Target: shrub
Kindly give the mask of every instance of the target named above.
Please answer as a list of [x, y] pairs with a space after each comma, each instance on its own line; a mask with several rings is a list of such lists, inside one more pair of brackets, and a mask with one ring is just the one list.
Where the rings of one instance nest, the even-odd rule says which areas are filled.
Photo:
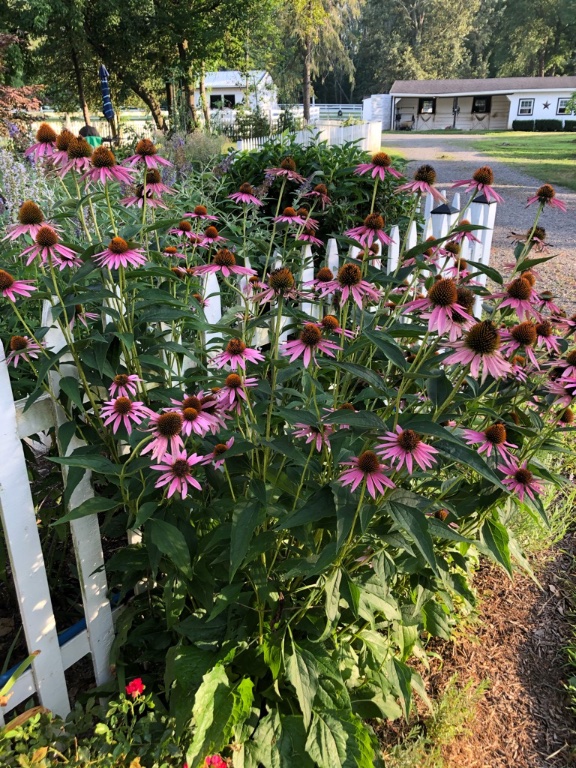
[[538, 132], [556, 132], [562, 130], [562, 120], [558, 119], [548, 118], [546, 119], [536, 119], [534, 122], [534, 130]]
[[571, 132], [576, 131], [576, 119], [565, 119], [564, 122], [564, 131], [566, 131]]
[[534, 131], [535, 127], [535, 120], [531, 119], [517, 119], [512, 122], [512, 130], [517, 131]]

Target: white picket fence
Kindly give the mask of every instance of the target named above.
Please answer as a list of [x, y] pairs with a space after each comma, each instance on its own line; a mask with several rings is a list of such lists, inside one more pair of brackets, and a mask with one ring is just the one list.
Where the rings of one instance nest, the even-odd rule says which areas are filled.
[[[349, 126], [344, 126], [338, 121], [325, 121], [288, 135], [288, 139], [295, 136], [296, 143], [307, 146], [317, 141], [320, 142], [325, 141], [331, 146], [340, 146], [350, 142], [356, 142], [362, 150], [373, 153], [378, 152], [381, 147], [381, 125], [380, 121], [365, 122]], [[237, 145], [238, 150], [251, 150], [258, 149], [271, 139], [282, 140], [282, 136], [267, 136], [262, 137], [238, 140]]]
[[[64, 671], [90, 653], [96, 683], [100, 685], [111, 678], [108, 661], [109, 651], [114, 636], [113, 613], [107, 592], [107, 585], [98, 519], [96, 515], [87, 516], [70, 523], [81, 589], [85, 620], [72, 627], [57, 628], [51, 598], [22, 442], [62, 424], [67, 417], [49, 394], [44, 395], [27, 409], [25, 400], [14, 401], [4, 350], [0, 343], [0, 401], [3, 417], [0, 421], [0, 513], [27, 646], [29, 653], [40, 651], [27, 671], [16, 681], [6, 706], [0, 706], [0, 725], [4, 714], [35, 696], [43, 706], [65, 716], [71, 707]], [[487, 228], [476, 232], [479, 242], [462, 242], [462, 259], [489, 264], [496, 207], [495, 203], [473, 202], [464, 215], [472, 223]], [[443, 205], [434, 209], [431, 196], [425, 200], [424, 211], [425, 225], [421, 238], [442, 238], [461, 217], [460, 196], [456, 193], [451, 206]], [[205, 295], [211, 298], [205, 312], [208, 322], [217, 324], [223, 314], [218, 279], [211, 273], [205, 282]], [[52, 306], [46, 301], [42, 324], [50, 329], [45, 338], [47, 346], [56, 352], [65, 346], [64, 336], [52, 317]], [[352, 248], [347, 254], [339, 255], [336, 241], [332, 239], [326, 244], [325, 263], [335, 273], [345, 258], [357, 255], [358, 249]], [[394, 242], [388, 248], [384, 267], [390, 274], [399, 266], [400, 234], [396, 226], [389, 232]], [[94, 495], [88, 471], [71, 496], [68, 509], [73, 509]], [[75, 375], [75, 369], [65, 355], [60, 361], [60, 372], [50, 371], [49, 379], [52, 395], [57, 396], [60, 377]], [[302, 280], [312, 279], [314, 272], [311, 246], [304, 246]], [[414, 247], [419, 241], [415, 222], [407, 234], [407, 248]], [[306, 301], [301, 308], [312, 317], [318, 317], [318, 307]], [[213, 346], [219, 334], [207, 333], [203, 342]], [[83, 443], [74, 438], [66, 450], [67, 455]], [[259, 345], [267, 342], [267, 330], [258, 337]], [[13, 670], [0, 677], [0, 689]], [[481, 312], [481, 301], [477, 299], [476, 316]], [[479, 276], [478, 281], [485, 285], [486, 276]], [[132, 532], [128, 540], [136, 540]], [[373, 265], [380, 267], [379, 258]]]

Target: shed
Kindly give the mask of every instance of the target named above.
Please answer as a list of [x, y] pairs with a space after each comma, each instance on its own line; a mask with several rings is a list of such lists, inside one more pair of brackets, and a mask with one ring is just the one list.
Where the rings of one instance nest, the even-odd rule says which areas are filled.
[[[211, 109], [233, 109], [241, 103], [251, 109], [269, 110], [277, 107], [277, 95], [276, 88], [269, 73], [263, 70], [251, 70], [247, 72], [241, 72], [237, 70], [227, 70], [206, 73], [205, 82]], [[195, 96], [197, 105], [200, 99], [199, 91], [196, 90]]]

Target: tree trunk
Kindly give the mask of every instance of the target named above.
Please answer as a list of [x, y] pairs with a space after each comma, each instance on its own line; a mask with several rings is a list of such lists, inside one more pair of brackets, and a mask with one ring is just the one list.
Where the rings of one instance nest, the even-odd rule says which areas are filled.
[[210, 111], [207, 96], [205, 82], [205, 64], [206, 63], [202, 62], [200, 77], [199, 89], [200, 93], [200, 98], [202, 109], [205, 121], [205, 125], [206, 129], [210, 129]]
[[195, 100], [195, 80], [190, 61], [188, 45], [187, 39], [178, 43], [178, 49], [183, 81], [184, 100], [186, 109], [186, 130], [190, 132], [195, 129], [198, 124], [198, 117]]
[[161, 112], [160, 104], [154, 95], [144, 86], [139, 83], [131, 76], [124, 74], [122, 78], [135, 94], [144, 102], [151, 112], [156, 127], [163, 132], [168, 131], [168, 126]]
[[71, 56], [78, 92], [79, 102], [83, 115], [84, 121], [86, 125], [91, 125], [88, 106], [86, 101], [81, 70], [76, 49], [72, 45], [71, 50]]
[[303, 110], [304, 122], [308, 123], [310, 120], [311, 80], [312, 37], [310, 33], [308, 33], [305, 38], [304, 45], [304, 52], [303, 85]]

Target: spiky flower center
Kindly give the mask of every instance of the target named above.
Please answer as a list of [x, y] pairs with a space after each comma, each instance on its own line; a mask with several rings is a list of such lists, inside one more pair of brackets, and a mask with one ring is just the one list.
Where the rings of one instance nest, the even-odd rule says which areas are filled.
[[292, 289], [295, 283], [294, 277], [291, 271], [285, 267], [280, 267], [271, 273], [268, 281], [270, 286], [275, 292], [283, 294]]
[[182, 428], [183, 422], [183, 418], [181, 414], [175, 411], [170, 411], [159, 416], [156, 426], [158, 433], [163, 437], [173, 437], [179, 434]]
[[207, 215], [208, 212], [206, 207], [202, 205], [197, 205], [194, 209], [194, 213], [198, 216], [203, 216]]
[[251, 184], [247, 182], [241, 184], [239, 188], [239, 192], [243, 194], [248, 194], [252, 195], [253, 193], [253, 188]]
[[424, 164], [417, 169], [414, 175], [414, 179], [417, 181], [424, 182], [429, 185], [433, 185], [435, 183], [437, 176], [435, 169], [429, 164]]
[[352, 403], [348, 402], [346, 402], [339, 406], [338, 410], [348, 410], [353, 412], [357, 411], [356, 410]]
[[474, 293], [469, 289], [463, 286], [457, 288], [457, 303], [462, 307], [468, 312], [470, 312], [474, 306], [475, 298]]
[[68, 158], [71, 160], [91, 157], [93, 149], [83, 137], [74, 137], [69, 143], [67, 150]]
[[531, 236], [533, 240], [538, 240], [542, 242], [544, 241], [546, 236], [546, 232], [545, 228], [540, 226], [536, 226], [532, 235], [532, 228], [528, 229], [526, 233], [526, 237], [527, 241]]
[[295, 172], [296, 170], [296, 164], [294, 160], [291, 156], [286, 156], [288, 157], [283, 158], [280, 163], [280, 167], [284, 170]]
[[513, 327], [510, 332], [513, 339], [524, 346], [531, 346], [536, 342], [537, 334], [536, 325], [528, 320]]
[[0, 269], [0, 292], [10, 288], [14, 284], [15, 280], [9, 273], [2, 269]]
[[525, 301], [530, 298], [532, 291], [532, 287], [529, 281], [522, 277], [514, 279], [507, 287], [506, 290], [509, 297], [519, 300]]
[[519, 483], [527, 487], [533, 480], [533, 474], [528, 469], [524, 468], [519, 468], [514, 475], [514, 479]]
[[315, 186], [313, 191], [321, 195], [326, 195], [328, 194], [328, 190], [325, 184], [319, 184]]
[[115, 412], [120, 415], [125, 415], [131, 412], [132, 407], [132, 403], [129, 398], [124, 396], [120, 396], [115, 400], [113, 408]]
[[320, 341], [322, 337], [322, 334], [320, 330], [316, 325], [311, 323], [308, 323], [304, 325], [303, 329], [300, 334], [300, 341], [307, 346], [312, 347], [316, 346]]
[[355, 264], [350, 263], [342, 266], [338, 273], [338, 281], [341, 286], [348, 287], [358, 285], [362, 279], [361, 269]]
[[171, 470], [173, 475], [179, 479], [183, 479], [187, 477], [190, 473], [190, 466], [185, 459], [177, 459], [171, 466]]
[[484, 430], [485, 437], [491, 444], [496, 445], [501, 445], [505, 443], [507, 438], [507, 434], [506, 429], [504, 425], [500, 423], [496, 423]]
[[220, 456], [228, 451], [228, 446], [224, 444], [220, 443], [214, 447], [214, 456]]
[[446, 307], [454, 305], [457, 301], [458, 295], [456, 283], [451, 279], [441, 278], [434, 283], [428, 292], [428, 297], [435, 306]]
[[421, 442], [421, 437], [414, 431], [410, 429], [402, 431], [397, 437], [397, 441], [399, 446], [404, 450], [410, 452], [414, 451]]
[[67, 152], [70, 143], [73, 138], [74, 140], [74, 134], [67, 129], [63, 129], [56, 139], [56, 147], [59, 151], [63, 151]]
[[322, 267], [324, 268], [320, 268], [316, 275], [316, 279], [321, 282], [328, 282], [333, 280], [333, 274], [331, 270], [326, 267]]
[[234, 254], [230, 250], [226, 249], [220, 249], [215, 255], [213, 260], [216, 265], [230, 267], [234, 266], [236, 264], [236, 260]]
[[190, 223], [185, 220], [183, 220], [178, 223], [177, 229], [183, 232], [190, 232], [192, 231], [192, 227]]
[[217, 238], [219, 234], [217, 228], [213, 226], [208, 226], [205, 231], [204, 234], [206, 238], [213, 239]]
[[53, 228], [46, 226], [42, 226], [38, 231], [35, 242], [38, 246], [43, 248], [45, 247], [49, 248], [52, 247], [58, 243], [58, 235]]
[[125, 253], [129, 250], [129, 246], [127, 242], [123, 238], [116, 236], [110, 242], [108, 246], [109, 251], [115, 254], [121, 254]]
[[368, 450], [362, 453], [358, 458], [357, 463], [358, 469], [367, 474], [373, 473], [379, 470], [380, 464], [378, 457], [373, 451]]
[[43, 122], [39, 127], [36, 133], [36, 141], [40, 143], [51, 143], [56, 141], [57, 135], [53, 128], [47, 123]]
[[392, 162], [391, 157], [387, 153], [383, 152], [378, 152], [372, 156], [372, 161], [371, 159], [372, 164], [381, 167], [389, 167]]
[[574, 349], [569, 352], [566, 357], [566, 360], [569, 366], [576, 366], [576, 349]]
[[182, 414], [184, 421], [190, 422], [194, 422], [198, 418], [199, 414], [198, 410], [189, 406], [188, 408], [183, 409]]
[[533, 288], [536, 282], [536, 277], [533, 272], [529, 271], [526, 271], [521, 273], [520, 278], [526, 280]]
[[11, 351], [20, 351], [26, 349], [28, 346], [28, 341], [25, 337], [19, 336], [13, 336], [10, 341], [9, 346]]
[[139, 155], [143, 157], [148, 156], [152, 156], [157, 153], [157, 149], [153, 142], [149, 139], [146, 138], [139, 140], [135, 148], [135, 154]]
[[114, 377], [114, 384], [118, 385], [119, 386], [125, 386], [129, 383], [129, 378], [127, 374], [119, 374]]
[[44, 220], [44, 216], [39, 206], [34, 201], [25, 201], [21, 206], [19, 210], [18, 217], [20, 224], [27, 225], [36, 225], [41, 224]]
[[195, 396], [187, 396], [182, 403], [182, 410], [190, 409], [194, 409], [199, 412], [202, 410], [202, 403], [200, 399]]
[[550, 291], [544, 290], [540, 292], [540, 300], [543, 302], [552, 302], [552, 301], [555, 297], [553, 293]]
[[553, 335], [553, 327], [550, 321], [544, 319], [544, 321], [536, 325], [536, 332], [539, 337], [547, 338]]
[[385, 223], [383, 217], [376, 213], [374, 213], [367, 216], [364, 221], [364, 227], [374, 230], [379, 230], [383, 229]]
[[164, 252], [164, 253], [170, 256], [171, 256], [175, 255], [178, 251], [178, 249], [174, 246], [167, 246], [163, 248]]
[[526, 363], [526, 359], [524, 356], [520, 355], [514, 355], [511, 360], [512, 365], [522, 367], [524, 367]]
[[147, 185], [154, 184], [159, 184], [161, 181], [161, 176], [160, 172], [156, 169], [149, 169], [146, 173], [145, 179]]
[[246, 348], [246, 344], [240, 339], [234, 338], [229, 341], [226, 348], [226, 352], [235, 355], [239, 355], [243, 353]]
[[448, 242], [445, 246], [445, 250], [449, 253], [450, 253], [454, 255], [458, 255], [461, 251], [461, 247], [458, 243], [454, 242]]
[[473, 179], [479, 184], [485, 185], [489, 186], [493, 184], [494, 180], [494, 175], [492, 169], [488, 166], [482, 166], [475, 171], [473, 175]]
[[[434, 251], [434, 247], [430, 247], [424, 251], [424, 255], [428, 257], [432, 256]], [[430, 241], [434, 241], [435, 237], [431, 236], [427, 238], [426, 242]]]
[[536, 191], [536, 196], [541, 204], [549, 203], [556, 195], [555, 189], [549, 184], [544, 184]]
[[465, 345], [476, 354], [487, 355], [494, 353], [499, 347], [501, 342], [499, 332], [491, 321], [482, 321], [472, 326], [467, 335], [465, 341]]
[[440, 509], [435, 512], [434, 515], [435, 518], [441, 520], [441, 521], [445, 521], [449, 515], [449, 512], [445, 509]]
[[292, 218], [296, 216], [297, 214], [296, 210], [292, 207], [286, 207], [283, 211], [283, 216], [286, 217]]
[[112, 151], [106, 147], [100, 146], [94, 150], [91, 161], [93, 166], [96, 168], [113, 168], [116, 164], [116, 160]]
[[331, 315], [326, 315], [321, 322], [323, 328], [329, 331], [333, 331], [339, 328], [339, 321], [335, 316]]
[[232, 389], [239, 389], [242, 385], [242, 380], [240, 376], [236, 374], [229, 374], [225, 381], [225, 386]]
[[574, 421], [574, 413], [571, 408], [566, 408], [560, 417], [560, 422], [567, 424], [572, 424]]

